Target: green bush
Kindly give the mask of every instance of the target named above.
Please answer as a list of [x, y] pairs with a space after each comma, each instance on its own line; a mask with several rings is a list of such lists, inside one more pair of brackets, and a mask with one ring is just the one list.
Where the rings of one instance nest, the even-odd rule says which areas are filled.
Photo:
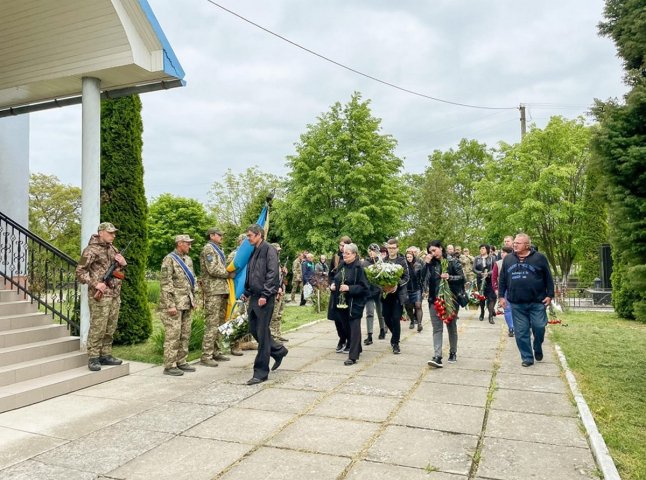
[[326, 288], [320, 290], [320, 306], [319, 303], [319, 296], [316, 289], [314, 291], [311, 297], [312, 301], [312, 308], [315, 313], [325, 313], [327, 312], [330, 299], [330, 290]]
[[158, 304], [160, 300], [160, 284], [159, 280], [147, 280], [147, 292], [148, 302], [154, 304]]
[[[189, 352], [201, 350], [204, 332], [205, 322], [205, 314], [203, 309], [197, 309], [192, 312], [191, 327], [191, 333], [189, 343]], [[155, 353], [163, 355], [165, 336], [165, 330], [162, 326], [152, 337]]]

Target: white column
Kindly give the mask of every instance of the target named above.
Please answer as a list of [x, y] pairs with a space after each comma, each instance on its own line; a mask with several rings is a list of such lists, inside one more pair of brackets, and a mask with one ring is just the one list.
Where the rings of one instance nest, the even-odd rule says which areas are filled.
[[[82, 200], [81, 223], [81, 241], [82, 249], [86, 246], [92, 234], [96, 233], [100, 218], [100, 136], [101, 114], [100, 91], [100, 79], [85, 76], [82, 80]], [[81, 289], [81, 323], [80, 327], [81, 345], [83, 351], [86, 347], [89, 325], [88, 288], [84, 285]]]

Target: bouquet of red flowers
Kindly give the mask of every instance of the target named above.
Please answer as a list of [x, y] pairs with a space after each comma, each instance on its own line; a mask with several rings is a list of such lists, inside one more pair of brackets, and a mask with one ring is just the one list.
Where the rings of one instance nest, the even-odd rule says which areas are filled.
[[485, 298], [479, 291], [476, 287], [475, 282], [472, 282], [470, 287], [468, 296], [469, 300], [469, 303], [473, 305], [479, 305], [479, 304], [481, 300], [485, 300]]
[[[447, 325], [457, 317], [457, 312], [455, 306], [455, 298], [449, 286], [448, 280], [441, 278], [440, 283], [439, 290], [434, 303], [434, 308], [441, 320]], [[448, 267], [448, 260], [443, 258], [441, 261], [442, 272], [446, 272]]]

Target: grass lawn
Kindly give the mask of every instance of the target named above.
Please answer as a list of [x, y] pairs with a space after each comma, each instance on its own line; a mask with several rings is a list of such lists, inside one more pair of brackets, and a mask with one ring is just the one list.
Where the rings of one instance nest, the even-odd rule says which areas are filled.
[[[145, 342], [133, 345], [121, 345], [113, 347], [113, 353], [116, 357], [128, 360], [148, 363], [159, 364], [163, 364], [163, 355], [157, 352], [157, 347], [154, 341], [155, 335], [163, 329], [155, 304], [149, 304], [150, 306], [153, 319], [153, 331], [151, 337]], [[304, 307], [286, 306], [284, 311], [282, 329], [283, 333], [285, 333], [307, 323], [320, 319], [325, 318], [326, 313], [317, 314], [311, 306]], [[201, 351], [198, 349], [194, 349], [189, 352], [188, 360], [191, 361], [201, 356]]]
[[593, 414], [598, 427], [608, 446], [623, 480], [646, 480], [646, 325], [620, 319], [615, 314], [584, 312], [562, 314], [562, 319], [568, 326], [550, 326], [552, 338], [563, 350], [585, 398]]

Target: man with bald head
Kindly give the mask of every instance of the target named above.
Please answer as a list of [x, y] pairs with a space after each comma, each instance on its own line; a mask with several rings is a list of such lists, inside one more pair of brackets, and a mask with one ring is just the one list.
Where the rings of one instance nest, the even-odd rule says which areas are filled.
[[528, 235], [520, 232], [513, 241], [513, 252], [503, 259], [499, 280], [499, 305], [504, 309], [508, 301], [511, 307], [516, 341], [521, 357], [523, 367], [528, 367], [534, 364], [534, 360], [541, 361], [543, 357], [542, 345], [548, 320], [546, 310], [554, 296], [554, 285], [549, 265], [545, 256], [531, 248], [531, 241]]

